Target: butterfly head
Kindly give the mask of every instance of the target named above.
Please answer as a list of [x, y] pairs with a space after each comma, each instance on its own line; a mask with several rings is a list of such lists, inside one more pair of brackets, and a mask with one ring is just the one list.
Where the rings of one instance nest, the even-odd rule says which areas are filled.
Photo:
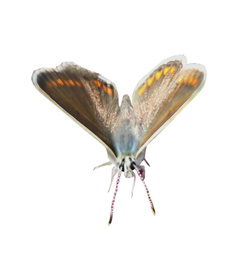
[[140, 175], [143, 181], [145, 177], [145, 171], [144, 167], [138, 164], [137, 163], [135, 158], [131, 156], [125, 156], [124, 159], [123, 157], [119, 166], [119, 170], [123, 172], [124, 172], [124, 176], [127, 178], [135, 177], [135, 171]]
[[123, 173], [124, 171], [124, 174], [126, 178], [130, 178], [134, 176], [134, 172], [133, 171], [135, 168], [135, 161], [132, 157], [128, 156], [125, 156], [121, 161], [120, 166], [119, 164], [119, 168]]

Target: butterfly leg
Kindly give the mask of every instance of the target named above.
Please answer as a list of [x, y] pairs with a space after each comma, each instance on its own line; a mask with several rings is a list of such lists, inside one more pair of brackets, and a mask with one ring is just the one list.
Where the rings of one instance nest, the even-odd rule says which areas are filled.
[[133, 171], [133, 177], [134, 179], [131, 193], [131, 199], [133, 197], [133, 193], [135, 185], [136, 177], [136, 176]]
[[149, 167], [150, 167], [150, 165], [146, 159], [144, 157], [144, 160]]
[[110, 162], [107, 162], [93, 168], [95, 169], [92, 170], [96, 170], [96, 169], [104, 166], [111, 165], [113, 163], [109, 161]]
[[108, 224], [109, 226], [112, 222], [113, 216], [114, 205], [116, 196], [117, 195], [118, 187], [121, 175], [121, 170], [120, 172], [119, 170], [117, 179], [116, 184], [116, 186], [112, 202], [111, 206], [110, 217]]

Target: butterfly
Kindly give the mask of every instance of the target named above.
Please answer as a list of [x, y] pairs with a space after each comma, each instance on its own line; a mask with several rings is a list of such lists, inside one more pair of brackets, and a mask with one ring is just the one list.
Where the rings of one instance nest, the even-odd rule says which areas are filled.
[[124, 95], [120, 107], [118, 100], [118, 94], [114, 83], [97, 73], [92, 72], [73, 63], [66, 62], [53, 69], [42, 68], [33, 72], [32, 79], [34, 86], [56, 105], [105, 146], [110, 161], [94, 168], [112, 164], [114, 165], [111, 176], [110, 189], [114, 178], [117, 175], [116, 185], [111, 205], [109, 223], [110, 225], [113, 218], [114, 204], [122, 171], [126, 178], [133, 178], [132, 196], [134, 188], [137, 174], [145, 187], [151, 208], [155, 215], [155, 210], [151, 197], [145, 182], [145, 167], [140, 164], [144, 161], [148, 164], [145, 158], [146, 147], [169, 123], [202, 88], [206, 78], [206, 70], [204, 66], [197, 64], [187, 64], [185, 56], [179, 55], [163, 61], [144, 77], [140, 80], [133, 93], [132, 103], [128, 95]]

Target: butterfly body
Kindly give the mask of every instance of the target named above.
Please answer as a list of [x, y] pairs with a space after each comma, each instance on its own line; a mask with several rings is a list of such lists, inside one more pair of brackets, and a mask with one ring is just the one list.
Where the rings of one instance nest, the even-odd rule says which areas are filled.
[[110, 162], [106, 163], [100, 166], [114, 164], [112, 171], [110, 188], [112, 183], [113, 178], [117, 175], [116, 186], [112, 202], [109, 224], [112, 222], [114, 204], [120, 178], [122, 171], [127, 178], [134, 178], [132, 193], [135, 184], [136, 174], [139, 176], [145, 187], [152, 210], [155, 213], [154, 207], [145, 182], [145, 168], [141, 164], [145, 158], [145, 153], [147, 145], [168, 125], [183, 108], [200, 90], [203, 86], [206, 78], [206, 70], [202, 65], [194, 64], [186, 64], [186, 57], [179, 55], [163, 61], [143, 78], [138, 84], [133, 94], [132, 103], [128, 95], [124, 95], [120, 107], [118, 103], [118, 94], [114, 83], [99, 74], [83, 68], [73, 63], [63, 63], [55, 69], [40, 69], [34, 72], [32, 76], [32, 80], [35, 86], [49, 99], [87, 131], [105, 146]]
[[115, 149], [115, 153], [116, 157], [120, 157], [124, 155], [129, 154], [135, 157], [139, 147], [140, 143], [140, 139], [139, 139], [142, 133], [142, 127], [139, 123], [134, 113], [133, 107], [131, 103], [130, 99], [128, 95], [124, 95], [117, 118], [114, 124], [113, 132], [112, 133], [112, 137], [113, 141], [117, 144]]

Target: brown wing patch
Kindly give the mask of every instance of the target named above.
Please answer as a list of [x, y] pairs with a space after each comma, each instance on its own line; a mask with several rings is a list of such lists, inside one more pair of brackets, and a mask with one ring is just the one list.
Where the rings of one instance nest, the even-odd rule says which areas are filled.
[[200, 65], [192, 64], [186, 65], [186, 59], [182, 56], [175, 57], [176, 60], [167, 61], [163, 64], [159, 65], [152, 73], [150, 73], [141, 80], [133, 94], [133, 105], [136, 118], [143, 129], [139, 139], [141, 138], [140, 146], [137, 154], [139, 154], [147, 145], [176, 115], [201, 89], [205, 81], [206, 71], [204, 67]]
[[61, 108], [87, 130], [91, 133], [109, 149], [115, 154], [114, 145], [112, 141], [112, 128], [119, 110], [118, 99], [118, 95], [115, 86], [110, 81], [98, 74], [87, 70], [74, 64], [65, 63], [54, 69], [41, 69], [33, 73], [32, 79], [35, 86], [42, 90], [43, 93], [57, 105]]

